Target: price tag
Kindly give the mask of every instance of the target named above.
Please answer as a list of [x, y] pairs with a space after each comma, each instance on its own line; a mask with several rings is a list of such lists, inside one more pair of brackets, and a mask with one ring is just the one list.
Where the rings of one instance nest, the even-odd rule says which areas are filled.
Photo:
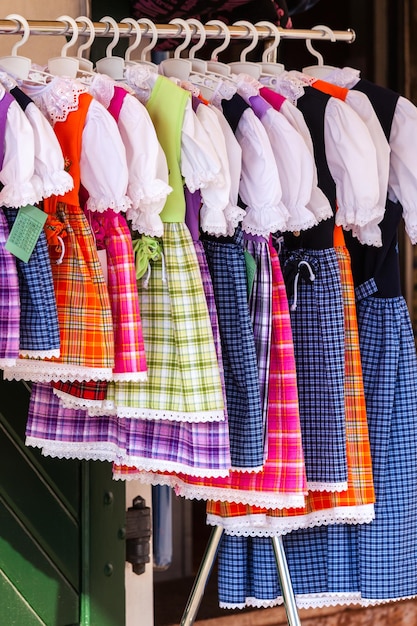
[[27, 205], [19, 209], [17, 216], [4, 247], [15, 256], [25, 262], [28, 262], [42, 230], [47, 218], [46, 214], [38, 208], [31, 205]]

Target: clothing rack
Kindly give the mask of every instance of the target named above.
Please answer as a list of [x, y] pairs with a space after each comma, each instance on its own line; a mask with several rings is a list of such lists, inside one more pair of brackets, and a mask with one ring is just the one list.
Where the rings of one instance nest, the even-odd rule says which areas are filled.
[[[342, 41], [353, 44], [356, 37], [355, 31], [351, 29], [340, 31], [318, 26], [313, 29], [287, 29], [279, 28], [272, 24], [270, 28], [263, 21], [262, 25], [256, 25], [251, 29], [244, 26], [223, 24], [222, 28], [217, 25], [201, 25], [207, 39], [223, 40], [227, 38], [248, 40], [254, 39], [255, 33], [259, 40], [269, 39], [278, 32], [281, 39]], [[185, 608], [181, 621], [181, 626], [190, 626], [194, 624], [217, 553], [223, 532], [222, 528], [218, 526], [213, 529]], [[65, 23], [61, 20], [53, 21], [23, 20], [20, 24], [17, 15], [12, 18], [0, 20], [0, 35], [27, 35], [28, 27], [30, 36], [42, 35], [57, 36], [75, 35], [74, 29], [70, 22]], [[286, 615], [289, 626], [301, 626], [281, 535], [271, 538], [275, 556]], [[185, 38], [188, 31], [180, 24], [154, 24], [159, 38]], [[92, 22], [95, 37], [108, 37], [112, 35], [109, 22]], [[121, 38], [133, 35], [131, 23], [115, 23], [114, 29]], [[145, 39], [154, 36], [147, 25], [140, 24], [141, 34]], [[75, 21], [79, 36], [87, 35], [85, 23]], [[198, 30], [193, 36], [198, 36]]]
[[[356, 36], [355, 31], [351, 29], [339, 30], [304, 29], [288, 29], [278, 28], [273, 25], [278, 31], [282, 39], [343, 41], [349, 43], [354, 43]], [[61, 21], [49, 21], [27, 20], [31, 36], [42, 35], [52, 36], [73, 35], [73, 28], [68, 22], [67, 26]], [[253, 39], [253, 34], [245, 26], [231, 25], [224, 25], [224, 30], [220, 30], [218, 26], [206, 24], [204, 28], [207, 39], [225, 39], [227, 30], [229, 32], [231, 39]], [[158, 38], [182, 38], [186, 37], [186, 32], [181, 26], [173, 24], [154, 24], [158, 33]], [[17, 23], [17, 19], [0, 19], [0, 35], [14, 34], [24, 35], [23, 25]], [[96, 37], [109, 37], [111, 28], [108, 23], [100, 22], [93, 22]], [[132, 33], [132, 26], [127, 23], [116, 23], [120, 37], [129, 37]], [[255, 26], [259, 40], [271, 38], [271, 29], [265, 26]], [[150, 38], [152, 34], [146, 25], [140, 24], [143, 38]], [[86, 35], [86, 23], [76, 22], [79, 29], [79, 36]]]

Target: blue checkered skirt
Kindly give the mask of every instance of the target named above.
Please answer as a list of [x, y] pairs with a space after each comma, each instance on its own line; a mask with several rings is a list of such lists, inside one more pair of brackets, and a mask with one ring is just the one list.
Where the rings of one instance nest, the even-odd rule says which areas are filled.
[[245, 261], [241, 233], [237, 232], [233, 243], [206, 239], [203, 243], [212, 280], [220, 331], [229, 422], [230, 448], [232, 466], [236, 468], [258, 468], [262, 466], [264, 457], [262, 411], [259, 382], [258, 368], [253, 329], [248, 306], [248, 292]]
[[[47, 243], [44, 231], [42, 231], [27, 264], [16, 257], [16, 262], [18, 274], [21, 306], [20, 323], [20, 354], [24, 356], [39, 357], [59, 356], [60, 340], [55, 294]], [[17, 215], [18, 209], [3, 207], [8, 224], [11, 230]]]
[[281, 260], [289, 301], [298, 384], [300, 419], [308, 485], [311, 490], [337, 491], [346, 489], [347, 481], [344, 400], [344, 316], [340, 272], [335, 250], [331, 249], [313, 250], [282, 251]]

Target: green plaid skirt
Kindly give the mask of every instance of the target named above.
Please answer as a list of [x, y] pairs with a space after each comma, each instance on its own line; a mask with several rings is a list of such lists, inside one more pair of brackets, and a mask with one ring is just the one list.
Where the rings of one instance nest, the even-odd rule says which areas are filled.
[[187, 227], [182, 223], [165, 223], [160, 255], [156, 261], [150, 261], [148, 272], [138, 283], [142, 324], [148, 369], [148, 381], [139, 383], [119, 382], [110, 384], [108, 399], [114, 401], [118, 417], [129, 417], [185, 421], [219, 421], [224, 419], [224, 402], [214, 340], [198, 262], [192, 240]]

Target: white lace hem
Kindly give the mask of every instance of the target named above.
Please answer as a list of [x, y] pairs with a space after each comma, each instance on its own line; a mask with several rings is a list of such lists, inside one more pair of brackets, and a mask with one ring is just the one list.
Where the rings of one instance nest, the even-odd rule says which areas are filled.
[[216, 410], [189, 412], [179, 412], [160, 409], [126, 407], [116, 406], [116, 413], [119, 418], [146, 419], [149, 420], [164, 420], [180, 422], [190, 422], [194, 423], [209, 422], [219, 422], [225, 420], [224, 410]]
[[272, 233], [285, 230], [288, 221], [290, 217], [288, 212], [284, 205], [281, 203], [277, 206], [273, 207], [251, 208], [247, 208], [246, 213], [242, 221], [242, 227], [244, 232], [254, 235], [268, 237]]
[[163, 485], [168, 485], [175, 488], [175, 476], [171, 482], [169, 476], [163, 476], [157, 472], [183, 473], [198, 479], [207, 478], [225, 478], [228, 474], [228, 468], [211, 468], [193, 467], [181, 462], [159, 459], [151, 459], [128, 455], [123, 455], [118, 464], [131, 468], [129, 474], [125, 475], [121, 472], [114, 472], [113, 478], [123, 480], [129, 477], [133, 470], [134, 477], [144, 484]]
[[156, 179], [148, 183], [142, 182], [141, 183], [129, 184], [127, 194], [132, 201], [132, 210], [152, 211], [156, 211], [159, 213], [163, 208], [166, 198], [172, 191], [172, 187], [160, 179]]
[[0, 205], [3, 206], [13, 208], [19, 208], [29, 204], [33, 205], [40, 201], [42, 198], [41, 190], [34, 187], [31, 182], [26, 181], [18, 184], [6, 184], [0, 192]]
[[241, 223], [247, 211], [236, 205], [229, 204], [224, 210], [224, 215], [226, 220], [227, 226], [227, 230], [226, 234], [229, 236], [233, 235], [235, 231], [237, 226]]
[[303, 206], [289, 208], [289, 218], [286, 225], [286, 231], [301, 231], [309, 229], [318, 224], [318, 222], [315, 216], [308, 208]]
[[139, 209], [129, 209], [127, 212], [127, 219], [131, 221], [131, 228], [138, 233], [152, 237], [161, 238], [163, 235], [164, 230], [163, 223], [158, 213], [146, 213]]
[[[363, 598], [360, 592], [328, 592], [330, 593], [306, 594], [296, 594], [295, 597], [297, 608], [302, 609], [314, 609], [331, 607], [335, 607], [341, 605], [356, 605], [364, 607], [375, 606], [388, 603], [414, 599], [417, 595], [390, 598], [376, 599], [371, 599]], [[271, 608], [275, 606], [283, 604], [283, 597], [279, 596], [274, 599], [266, 600], [248, 597], [244, 603], [229, 603], [219, 602], [220, 608], [229, 609], [242, 609], [247, 607], [262, 608]]]
[[[336, 524], [362, 524], [372, 522], [375, 517], [374, 504], [349, 507], [336, 507], [332, 509], [317, 511], [303, 515], [283, 517], [276, 517], [260, 514], [226, 518], [212, 514], [207, 514], [207, 525], [223, 527], [225, 534], [235, 536], [270, 537], [284, 535], [296, 530]], [[290, 505], [283, 508], [291, 508]]]
[[17, 358], [0, 358], [0, 369], [11, 368], [16, 364]]
[[75, 396], [58, 389], [53, 388], [53, 393], [60, 399], [60, 403], [64, 408], [71, 409], [85, 409], [95, 407], [100, 407], [102, 402], [99, 400], [93, 400]]
[[23, 358], [40, 359], [55, 358], [59, 358], [60, 354], [60, 349], [43, 350], [39, 350], [35, 351], [33, 350], [19, 349], [19, 356]]
[[187, 177], [186, 183], [189, 190], [192, 193], [200, 189], [204, 189], [211, 184], [216, 186], [218, 181], [221, 180], [218, 173], [203, 171], [197, 172], [193, 171], [193, 177], [190, 181]]
[[48, 173], [46, 179], [44, 176], [42, 179], [42, 188], [43, 186], [42, 197], [44, 198], [48, 198], [53, 195], [63, 195], [73, 189], [74, 185], [73, 179], [68, 172], [63, 170], [59, 171]]
[[111, 462], [115, 462], [119, 456], [119, 449], [117, 445], [107, 442], [103, 443], [99, 442], [90, 442], [84, 445], [77, 443], [73, 444], [67, 443], [52, 442], [49, 440], [28, 436], [25, 441], [25, 445], [30, 447], [39, 448], [43, 456], [48, 456], [63, 459], [94, 460]]
[[68, 381], [72, 382], [76, 381], [103, 380], [112, 380], [112, 368], [94, 368], [75, 365], [71, 364], [24, 359], [19, 359], [13, 368], [4, 368], [4, 378], [7, 380], [25, 380], [35, 382]]
[[377, 224], [372, 223], [365, 226], [361, 228], [360, 227], [352, 226], [347, 227], [346, 230], [348, 230], [351, 228], [353, 236], [357, 238], [362, 244], [371, 246], [376, 247], [382, 247], [382, 234], [380, 229]]
[[141, 372], [133, 372], [117, 373], [113, 373], [112, 379], [116, 382], [148, 382], [148, 374], [146, 370]]
[[338, 210], [335, 217], [336, 225], [342, 226], [343, 228], [347, 229], [353, 225], [362, 228], [371, 223], [379, 223], [383, 218], [385, 210], [385, 206], [371, 206], [367, 208], [361, 207], [361, 211], [355, 211], [354, 207], [348, 208], [339, 206]]
[[307, 486], [310, 491], [316, 491], [341, 492], [346, 491], [348, 487], [347, 482], [320, 482], [308, 481]]
[[222, 210], [216, 209], [209, 207], [205, 204], [203, 204], [200, 209], [200, 225], [202, 230], [206, 233], [215, 237], [227, 235], [227, 224], [225, 216]]
[[86, 206], [87, 209], [94, 212], [104, 213], [108, 209], [112, 209], [115, 213], [122, 212], [126, 212], [131, 205], [131, 200], [126, 196], [117, 199], [115, 198], [94, 198], [90, 196], [87, 201]]

